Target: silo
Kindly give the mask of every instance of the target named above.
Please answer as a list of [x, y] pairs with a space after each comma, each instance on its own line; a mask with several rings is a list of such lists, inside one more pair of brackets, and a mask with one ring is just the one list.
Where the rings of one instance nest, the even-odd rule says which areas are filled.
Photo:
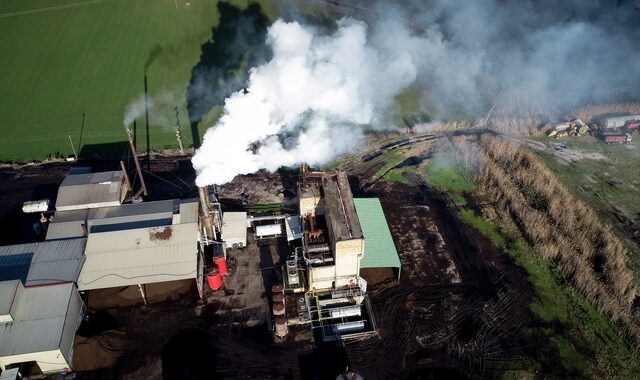
[[274, 294], [279, 293], [283, 293], [284, 291], [284, 285], [281, 283], [276, 283], [272, 285], [272, 293]]
[[273, 314], [276, 316], [283, 316], [285, 313], [285, 306], [284, 302], [274, 302], [273, 307]]
[[287, 337], [288, 333], [288, 327], [286, 319], [283, 315], [281, 315], [275, 318], [275, 335], [281, 338]]
[[282, 293], [274, 293], [272, 297], [274, 304], [280, 302], [284, 302], [284, 294]]

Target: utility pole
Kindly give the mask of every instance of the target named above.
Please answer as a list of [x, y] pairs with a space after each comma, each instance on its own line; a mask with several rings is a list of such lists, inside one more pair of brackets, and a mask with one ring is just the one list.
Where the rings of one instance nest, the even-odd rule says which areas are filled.
[[176, 106], [174, 107], [176, 119], [176, 134], [177, 142], [178, 142], [181, 154], [184, 154], [183, 143], [182, 144], [180, 125], [179, 120], [178, 107]]
[[76, 150], [72, 141], [71, 135], [69, 133], [68, 137], [73, 151], [76, 162], [78, 160], [78, 156]]

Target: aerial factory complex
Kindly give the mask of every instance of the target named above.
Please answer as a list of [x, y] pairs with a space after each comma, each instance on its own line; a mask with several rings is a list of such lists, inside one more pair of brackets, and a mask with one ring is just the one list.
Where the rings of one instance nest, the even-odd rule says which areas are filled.
[[[226, 298], [233, 298], [236, 303], [259, 305], [252, 317], [271, 332], [275, 343], [309, 341], [323, 344], [377, 333], [375, 320], [367, 295], [367, 272], [397, 280], [400, 275], [400, 262], [378, 200], [374, 198], [353, 198], [346, 173], [340, 171], [312, 172], [303, 164], [299, 177], [298, 213], [268, 213], [226, 212], [206, 186], [199, 189], [199, 199], [137, 202], [125, 171], [89, 173], [83, 168], [71, 170], [60, 186], [54, 211], [49, 212], [48, 201], [26, 202], [25, 211], [41, 212], [46, 238], [43, 242], [0, 247], [1, 303], [2, 308], [0, 364], [3, 370], [19, 367], [23, 372], [36, 371], [34, 364], [43, 374], [73, 371], [74, 337], [86, 310], [85, 302], [101, 301], [100, 290], [135, 288], [138, 292], [138, 306], [149, 303], [147, 294], [155, 292], [154, 288], [175, 282], [195, 282], [201, 303], [224, 303]], [[255, 248], [265, 246], [278, 247], [275, 267], [233, 272], [228, 264], [228, 252], [233, 252], [233, 262], [255, 261]], [[225, 288], [238, 286], [243, 281], [249, 288], [245, 296], [225, 293]], [[263, 276], [262, 270], [272, 271], [276, 276]]]

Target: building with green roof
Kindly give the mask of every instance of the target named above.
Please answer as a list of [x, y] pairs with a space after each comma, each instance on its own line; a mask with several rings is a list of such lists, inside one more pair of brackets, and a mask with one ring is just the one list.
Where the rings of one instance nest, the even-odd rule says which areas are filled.
[[360, 265], [361, 270], [363, 270], [365, 279], [371, 282], [366, 276], [367, 270], [374, 272], [378, 270], [391, 269], [395, 277], [399, 280], [401, 269], [401, 263], [387, 222], [380, 202], [378, 198], [354, 198], [355, 207], [365, 240], [364, 255]]

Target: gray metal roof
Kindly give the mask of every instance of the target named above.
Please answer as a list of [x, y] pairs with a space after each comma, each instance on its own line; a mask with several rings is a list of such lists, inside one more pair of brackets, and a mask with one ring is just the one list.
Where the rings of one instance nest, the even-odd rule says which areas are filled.
[[[78, 310], [77, 304], [81, 302], [74, 283], [67, 283], [54, 285], [25, 288], [17, 301], [13, 322], [0, 324], [0, 357], [12, 356], [60, 349], [66, 320], [69, 328], [66, 334], [74, 334], [81, 318], [81, 313], [69, 313], [69, 309]], [[70, 352], [66, 347], [63, 351], [69, 361]]]
[[119, 171], [113, 172], [106, 172], [83, 174], [67, 175], [60, 186], [58, 192], [56, 203], [56, 209], [61, 211], [110, 206], [118, 206], [122, 201], [123, 174]]
[[346, 240], [362, 238], [363, 234], [353, 201], [353, 198], [347, 176], [344, 172], [338, 172], [336, 173], [327, 174], [322, 177], [322, 185], [325, 200], [324, 205], [325, 218], [330, 232], [330, 237], [334, 242]]
[[9, 280], [0, 282], [0, 322], [7, 320], [7, 315], [9, 320], [13, 317], [16, 302], [17, 298], [21, 293], [23, 288], [20, 280]]
[[245, 246], [246, 245], [247, 237], [247, 212], [223, 212], [223, 221], [221, 235], [222, 241], [234, 243], [241, 240]]
[[145, 228], [95, 233], [89, 233], [86, 250], [86, 259], [77, 283], [80, 290], [87, 290], [188, 279], [196, 277], [197, 261], [198, 223], [186, 223], [159, 227]]
[[41, 242], [0, 247], [0, 281], [20, 279], [27, 286], [48, 284], [62, 282], [76, 282], [84, 259], [84, 251], [86, 243], [86, 238], [76, 238], [74, 239], [50, 240]]
[[[53, 220], [50, 224], [47, 231], [47, 239], [56, 239], [86, 236], [88, 231], [94, 226], [103, 225], [121, 225], [110, 229], [119, 229], [136, 228], [135, 223], [146, 221], [163, 221], [154, 224], [157, 225], [163, 225], [172, 219], [175, 206], [173, 200], [164, 200], [166, 201], [149, 202], [145, 202], [138, 204], [127, 204], [115, 206], [81, 210], [59, 211], [55, 214]], [[197, 202], [196, 204], [196, 221], [197, 219]]]

